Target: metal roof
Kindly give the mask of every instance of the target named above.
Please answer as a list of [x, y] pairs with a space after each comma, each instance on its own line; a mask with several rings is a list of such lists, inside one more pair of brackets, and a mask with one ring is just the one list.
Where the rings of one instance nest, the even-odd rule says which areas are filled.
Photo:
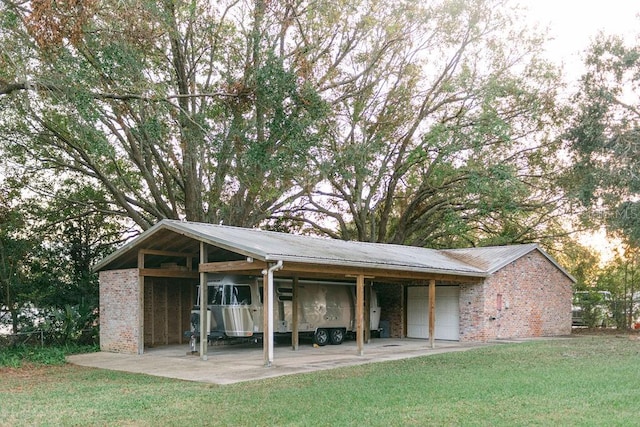
[[473, 265], [491, 275], [516, 260], [535, 250], [539, 252], [574, 282], [577, 280], [570, 274], [552, 257], [545, 251], [536, 244], [529, 244], [501, 246], [440, 250], [441, 252], [468, 264]]
[[459, 250], [439, 250], [391, 244], [369, 243], [329, 239], [253, 229], [174, 220], [163, 220], [97, 264], [95, 271], [133, 266], [137, 259], [137, 252], [140, 248], [198, 253], [201, 242], [261, 261], [278, 261], [358, 268], [366, 268], [479, 277], [486, 277], [504, 266], [535, 249], [539, 250], [566, 274], [572, 277], [536, 245], [527, 245], [487, 248], [475, 248]]

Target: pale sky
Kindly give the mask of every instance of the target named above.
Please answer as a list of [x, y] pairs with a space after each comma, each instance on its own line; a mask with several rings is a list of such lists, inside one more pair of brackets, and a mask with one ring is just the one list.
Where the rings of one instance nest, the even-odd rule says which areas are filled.
[[548, 55], [555, 62], [564, 62], [566, 74], [568, 81], [577, 79], [581, 74], [583, 53], [590, 43], [600, 31], [610, 34], [622, 35], [630, 41], [634, 41], [640, 31], [640, 20], [637, 16], [640, 12], [640, 0], [509, 0], [514, 4], [520, 4], [528, 9], [528, 22], [539, 23], [541, 27], [549, 27], [549, 34], [554, 40], [550, 41]]

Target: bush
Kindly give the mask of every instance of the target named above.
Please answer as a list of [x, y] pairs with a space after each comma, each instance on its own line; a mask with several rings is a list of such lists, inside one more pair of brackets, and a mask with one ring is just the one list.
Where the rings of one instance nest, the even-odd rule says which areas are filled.
[[65, 357], [71, 354], [86, 353], [99, 351], [98, 345], [85, 345], [69, 344], [62, 346], [44, 346], [44, 347], [32, 345], [15, 345], [5, 348], [0, 351], [0, 367], [19, 367], [24, 364], [47, 365], [62, 365], [66, 363]]

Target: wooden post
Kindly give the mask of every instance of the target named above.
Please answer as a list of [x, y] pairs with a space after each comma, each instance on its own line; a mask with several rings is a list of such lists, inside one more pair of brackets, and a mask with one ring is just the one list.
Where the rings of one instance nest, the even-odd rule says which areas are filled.
[[[144, 354], [144, 312], [145, 308], [144, 301], [144, 289], [145, 276], [139, 274], [138, 293], [139, 291], [138, 302], [138, 349], [137, 354]], [[138, 268], [140, 273], [144, 269], [145, 259], [144, 252], [140, 251], [138, 253]]]
[[357, 352], [360, 357], [364, 355], [363, 349], [364, 345], [364, 330], [363, 326], [364, 322], [364, 275], [358, 275], [356, 282], [356, 328], [357, 348]]
[[429, 338], [430, 348], [435, 348], [435, 287], [435, 280], [431, 279], [429, 283]]
[[[208, 294], [207, 273], [201, 271], [200, 276], [200, 354], [201, 360], [205, 361], [208, 360], [207, 349], [208, 351], [208, 329], [209, 325], [208, 312]], [[208, 256], [207, 247], [204, 242], [200, 242], [200, 264], [204, 264], [208, 262]]]
[[293, 280], [292, 291], [292, 350], [297, 351], [299, 347], [299, 326], [298, 299], [298, 287], [299, 281], [296, 275]]
[[371, 337], [371, 292], [372, 290], [371, 283], [368, 283], [365, 287], [365, 293], [364, 316], [364, 327], [365, 343], [369, 344]]

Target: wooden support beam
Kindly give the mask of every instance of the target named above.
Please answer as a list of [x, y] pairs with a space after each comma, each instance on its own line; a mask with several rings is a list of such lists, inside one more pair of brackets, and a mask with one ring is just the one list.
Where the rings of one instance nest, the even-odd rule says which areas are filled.
[[358, 275], [356, 281], [356, 331], [357, 353], [360, 357], [364, 355], [363, 347], [364, 349], [364, 330], [363, 326], [364, 320], [364, 275]]
[[200, 264], [199, 269], [200, 272], [225, 272], [240, 271], [253, 270], [260, 271], [267, 268], [267, 263], [260, 261], [228, 261], [224, 262], [215, 262]]
[[[144, 314], [145, 307], [144, 303], [145, 277], [139, 274], [138, 287], [139, 297], [138, 304], [138, 348], [137, 354], [144, 354], [144, 331], [145, 333]], [[145, 263], [144, 255], [139, 250], [138, 255], [138, 268], [140, 272], [144, 268], [144, 261]]]
[[140, 268], [139, 273], [141, 277], [151, 277], [174, 278], [182, 278], [195, 279], [199, 278], [198, 272], [191, 271], [185, 270], [177, 270], [154, 268]]
[[364, 317], [364, 329], [365, 343], [369, 345], [371, 338], [371, 297], [372, 287], [370, 282], [365, 286]]
[[[207, 352], [208, 346], [208, 328], [209, 324], [208, 313], [208, 290], [207, 275], [204, 271], [199, 274], [200, 280], [200, 357], [205, 362], [208, 358]], [[208, 260], [208, 247], [204, 242], [200, 242], [200, 264], [205, 264]]]
[[466, 276], [451, 274], [428, 273], [409, 271], [367, 268], [346, 267], [331, 265], [299, 263], [300, 262], [287, 262], [281, 271], [282, 275], [289, 273], [290, 275], [297, 274], [318, 277], [357, 277], [360, 275], [367, 277], [386, 278], [400, 280], [428, 280], [432, 279], [462, 283], [481, 283], [484, 278], [482, 275], [476, 276]]
[[188, 258], [192, 258], [197, 256], [197, 254], [191, 253], [187, 253], [168, 251], [148, 249], [140, 249], [138, 254], [147, 255], [154, 255], [171, 257]]
[[298, 290], [299, 281], [297, 276], [293, 277], [292, 294], [292, 349], [296, 352], [299, 348], [299, 324], [298, 301], [298, 296], [299, 288]]
[[435, 301], [436, 297], [435, 292], [436, 287], [435, 284], [435, 280], [431, 279], [429, 283], [429, 338], [430, 348], [434, 349], [435, 345], [435, 321], [436, 323], [435, 314], [435, 306], [436, 308]]

